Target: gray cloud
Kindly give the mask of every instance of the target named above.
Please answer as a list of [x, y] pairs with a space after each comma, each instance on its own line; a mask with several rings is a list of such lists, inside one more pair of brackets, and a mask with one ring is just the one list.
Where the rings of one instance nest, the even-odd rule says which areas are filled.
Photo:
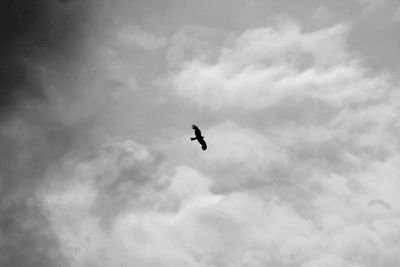
[[36, 198], [36, 189], [41, 183], [43, 174], [47, 167], [58, 160], [63, 154], [74, 146], [81, 127], [77, 125], [69, 125], [60, 120], [55, 108], [52, 95], [60, 96], [74, 93], [72, 87], [69, 93], [64, 91], [62, 87], [50, 87], [42, 75], [42, 70], [53, 69], [53, 73], [72, 75], [70, 67], [83, 39], [82, 23], [88, 19], [87, 3], [67, 7], [51, 0], [27, 1], [20, 0], [16, 1], [2, 1], [0, 5], [0, 55], [2, 59], [0, 63], [0, 149], [2, 153], [0, 164], [0, 234], [1, 238], [0, 249], [0, 266], [64, 266], [63, 256], [58, 251], [58, 246], [49, 227], [48, 222]]

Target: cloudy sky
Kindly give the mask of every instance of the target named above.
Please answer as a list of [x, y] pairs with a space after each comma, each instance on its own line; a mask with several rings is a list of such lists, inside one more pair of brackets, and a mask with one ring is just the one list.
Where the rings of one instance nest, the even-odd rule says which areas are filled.
[[[396, 0], [140, 0], [2, 0], [0, 7], [0, 266], [59, 267], [121, 267], [130, 266], [153, 267], [333, 267], [400, 266], [400, 87], [400, 2]], [[203, 152], [198, 143], [190, 142], [193, 122], [201, 128], [209, 148]]]

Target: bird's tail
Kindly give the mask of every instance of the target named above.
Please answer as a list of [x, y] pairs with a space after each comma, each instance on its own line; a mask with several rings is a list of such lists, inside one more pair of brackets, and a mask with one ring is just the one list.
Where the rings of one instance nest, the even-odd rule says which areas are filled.
[[192, 142], [193, 141], [197, 139], [198, 138], [194, 137], [196, 138], [190, 138]]

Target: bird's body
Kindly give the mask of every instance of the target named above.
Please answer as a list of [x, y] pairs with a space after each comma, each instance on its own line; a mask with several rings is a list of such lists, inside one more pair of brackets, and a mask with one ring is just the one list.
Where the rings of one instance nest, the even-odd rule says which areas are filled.
[[203, 150], [206, 150], [207, 149], [207, 145], [204, 139], [204, 136], [201, 135], [201, 131], [200, 130], [196, 125], [192, 125], [192, 127], [194, 130], [195, 136], [197, 137], [191, 138], [190, 137], [191, 141], [198, 140], [198, 141], [201, 145]]

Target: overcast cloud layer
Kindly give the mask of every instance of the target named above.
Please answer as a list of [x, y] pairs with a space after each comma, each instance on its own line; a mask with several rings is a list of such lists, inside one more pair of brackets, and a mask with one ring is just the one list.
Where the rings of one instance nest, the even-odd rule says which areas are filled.
[[[97, 266], [245, 267], [268, 266], [335, 267], [400, 266], [400, 122], [399, 62], [400, 32], [399, 3], [393, 0], [315, 1], [270, 1], [252, 0], [160, 1], [18, 0], [1, 3], [0, 88], [0, 148], [2, 152], [0, 180], [0, 266], [65, 266], [78, 267]], [[208, 145], [206, 152], [191, 140], [193, 122], [200, 127]]]

